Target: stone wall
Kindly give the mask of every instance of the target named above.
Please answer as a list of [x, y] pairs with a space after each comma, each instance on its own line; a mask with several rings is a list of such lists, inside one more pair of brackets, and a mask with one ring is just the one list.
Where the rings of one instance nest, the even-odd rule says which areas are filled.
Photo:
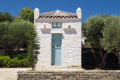
[[105, 71], [101, 70], [103, 71], [46, 71], [48, 72], [44, 71], [40, 71], [28, 72], [18, 72], [18, 80], [120, 80], [120, 71], [115, 70], [113, 71], [105, 70], [107, 71], [103, 70]]

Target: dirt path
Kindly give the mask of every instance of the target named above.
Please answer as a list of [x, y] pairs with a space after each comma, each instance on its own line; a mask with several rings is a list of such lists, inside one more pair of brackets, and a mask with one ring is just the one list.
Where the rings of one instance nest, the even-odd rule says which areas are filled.
[[0, 80], [17, 80], [17, 71], [6, 71], [4, 72], [0, 72]]
[[30, 70], [30, 68], [0, 68], [0, 80], [17, 80], [17, 71], [23, 71]]

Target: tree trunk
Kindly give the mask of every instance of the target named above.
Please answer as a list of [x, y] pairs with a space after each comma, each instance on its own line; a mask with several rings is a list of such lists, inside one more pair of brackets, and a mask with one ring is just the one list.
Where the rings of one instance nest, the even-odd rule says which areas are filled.
[[107, 53], [103, 54], [103, 52], [102, 48], [98, 48], [100, 49], [100, 52], [99, 52], [101, 56], [102, 62], [102, 66], [104, 69], [106, 65], [106, 61]]
[[103, 68], [104, 61], [103, 60], [103, 56], [102, 49], [100, 48], [98, 49], [100, 50], [99, 53], [101, 57], [102, 66]]
[[93, 48], [91, 48], [91, 50], [94, 56], [95, 62], [97, 60], [96, 57], [95, 52]]
[[119, 50], [115, 49], [114, 53], [118, 58], [120, 64], [120, 59]]
[[103, 68], [105, 68], [106, 64], [107, 53], [105, 53], [103, 57]]
[[115, 53], [118, 58], [120, 64], [120, 55], [117, 53]]

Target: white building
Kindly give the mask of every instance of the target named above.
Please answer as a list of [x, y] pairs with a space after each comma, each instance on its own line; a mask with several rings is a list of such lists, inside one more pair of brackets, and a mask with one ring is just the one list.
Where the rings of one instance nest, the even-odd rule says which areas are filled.
[[37, 34], [37, 38], [40, 45], [40, 54], [38, 56], [38, 61], [36, 65], [37, 68], [42, 67], [48, 67], [57, 66], [64, 67], [75, 66], [79, 66], [81, 67], [81, 33], [81, 10], [79, 7], [76, 11], [76, 13], [72, 13], [58, 10], [50, 12], [42, 13], [41, 14], [39, 10], [37, 7], [34, 11], [34, 23]]

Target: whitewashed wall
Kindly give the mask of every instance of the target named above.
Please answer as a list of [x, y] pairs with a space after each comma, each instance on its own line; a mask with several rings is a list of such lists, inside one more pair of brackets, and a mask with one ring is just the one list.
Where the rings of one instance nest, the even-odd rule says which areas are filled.
[[[38, 41], [40, 45], [40, 54], [38, 56], [38, 61], [36, 65], [37, 68], [42, 67], [51, 67], [51, 39], [52, 33], [62, 33], [62, 63], [61, 67], [76, 66], [81, 66], [81, 19], [66, 19], [62, 20], [64, 19], [59, 20], [61, 19], [56, 20], [56, 19], [51, 20], [50, 18], [50, 20], [40, 19], [35, 19], [35, 27], [36, 31], [38, 34], [37, 33], [37, 38], [39, 39]], [[57, 29], [53, 28], [52, 27], [52, 22], [62, 22], [62, 28]], [[44, 25], [46, 25], [46, 29], [45, 30]], [[71, 26], [71, 28], [68, 28], [68, 26]]]

